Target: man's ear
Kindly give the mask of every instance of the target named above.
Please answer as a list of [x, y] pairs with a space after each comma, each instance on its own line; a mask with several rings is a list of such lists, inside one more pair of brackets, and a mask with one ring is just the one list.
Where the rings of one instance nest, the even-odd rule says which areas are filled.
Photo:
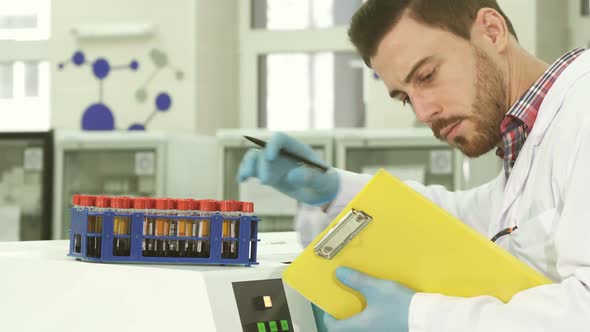
[[472, 40], [476, 40], [481, 41], [496, 49], [498, 53], [502, 53], [508, 46], [510, 35], [509, 29], [503, 16], [497, 11], [491, 8], [481, 8], [478, 12], [473, 25], [471, 33]]

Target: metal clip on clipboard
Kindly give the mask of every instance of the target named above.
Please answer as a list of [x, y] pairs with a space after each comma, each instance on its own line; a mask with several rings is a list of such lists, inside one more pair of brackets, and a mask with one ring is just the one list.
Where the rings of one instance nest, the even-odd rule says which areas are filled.
[[347, 243], [363, 229], [372, 219], [372, 217], [362, 211], [358, 211], [353, 209], [339, 221], [337, 225], [330, 230], [314, 247], [314, 252], [319, 256], [328, 259], [332, 259], [339, 251], [345, 247]]

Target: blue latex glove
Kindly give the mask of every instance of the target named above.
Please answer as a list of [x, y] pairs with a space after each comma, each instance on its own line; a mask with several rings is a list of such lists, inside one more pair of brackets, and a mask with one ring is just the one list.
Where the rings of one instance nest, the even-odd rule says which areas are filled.
[[360, 313], [348, 319], [342, 320], [338, 320], [326, 313], [324, 318], [325, 326], [329, 332], [351, 332], [355, 331], [390, 332], [408, 332], [409, 305], [415, 292], [408, 288], [392, 281], [374, 278], [352, 269], [341, 267], [336, 270], [336, 276], [345, 285], [358, 291], [365, 297], [367, 304], [366, 308]]
[[311, 305], [312, 307], [312, 312], [313, 312], [316, 325], [317, 332], [329, 332], [326, 327], [325, 324], [324, 317], [328, 314], [312, 303]]
[[242, 182], [251, 177], [258, 178], [263, 184], [268, 185], [297, 200], [312, 205], [322, 205], [330, 202], [337, 196], [339, 185], [339, 177], [336, 171], [332, 169], [325, 172], [303, 165], [296, 161], [279, 155], [279, 150], [283, 148], [293, 153], [328, 167], [313, 151], [310, 147], [283, 133], [278, 133], [273, 135], [264, 150], [252, 149], [247, 152], [240, 165], [237, 177], [237, 182]]

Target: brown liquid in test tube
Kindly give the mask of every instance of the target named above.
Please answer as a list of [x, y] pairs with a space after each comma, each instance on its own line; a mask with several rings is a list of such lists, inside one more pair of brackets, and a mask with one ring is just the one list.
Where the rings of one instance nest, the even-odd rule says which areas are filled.
[[[144, 213], [148, 210], [148, 206], [149, 199], [141, 197], [139, 198], [132, 198], [132, 207], [134, 213]], [[142, 223], [142, 232], [143, 236], [147, 235], [148, 229], [148, 218], [144, 216]], [[142, 254], [144, 257], [147, 249], [147, 240], [142, 236]]]
[[[74, 240], [73, 251], [76, 253], [81, 253], [81, 235], [75, 234], [74, 235]], [[76, 194], [72, 196], [72, 202], [74, 210], [81, 210], [82, 208], [80, 204], [81, 195], [77, 194]]]
[[[116, 216], [115, 215], [113, 222], [113, 232], [114, 236], [119, 235], [119, 229], [120, 217]], [[119, 256], [119, 244], [120, 246], [119, 238], [114, 238], [113, 249], [113, 255], [118, 256]], [[119, 206], [119, 197], [113, 197], [111, 201], [111, 208], [116, 209], [116, 206]]]
[[[172, 219], [168, 218], [164, 228], [165, 236], [170, 237], [177, 237], [177, 231], [178, 219]], [[165, 256], [172, 257], [176, 257], [178, 253], [177, 250], [176, 241], [169, 238], [166, 242]], [[176, 203], [175, 199], [168, 198], [168, 215], [175, 215]]]
[[[254, 214], [254, 203], [252, 202], [241, 202], [241, 207], [242, 215], [252, 217]], [[251, 237], [254, 237], [254, 235], [255, 234], [251, 233]], [[239, 233], [239, 228], [238, 230], [238, 235]], [[239, 236], [240, 235], [236, 236], [239, 237]]]
[[[155, 240], [154, 249], [154, 256], [160, 257], [164, 255], [166, 251], [165, 247], [166, 241], [161, 237], [165, 237], [165, 229], [167, 218], [158, 216], [156, 218], [156, 228], [155, 234], [158, 238]], [[166, 215], [168, 208], [168, 199], [161, 198], [156, 200], [155, 207], [157, 215]]]
[[[84, 209], [93, 210], [95, 202], [95, 196], [83, 195], [79, 195], [79, 206]], [[91, 234], [95, 233], [95, 222], [96, 216], [92, 215], [87, 215], [87, 234]], [[86, 255], [90, 257], [95, 257], [92, 249], [94, 246], [94, 237], [86, 236], [87, 247], [87, 251]], [[81, 252], [81, 236], [76, 234], [74, 244], [76, 252]]]
[[215, 212], [219, 211], [219, 202], [215, 200], [201, 200], [200, 203], [200, 209], [202, 216], [207, 217], [200, 220], [198, 228], [198, 232], [197, 236], [200, 238], [206, 238], [197, 241], [197, 257], [206, 258], [210, 257], [210, 231], [211, 217]]
[[96, 209], [100, 214], [95, 217], [95, 223], [94, 232], [102, 236], [95, 237], [93, 243], [93, 247], [92, 251], [94, 256], [91, 257], [101, 258], [102, 239], [103, 217], [103, 213], [109, 209], [110, 205], [110, 197], [106, 196], [97, 196], [95, 202]]
[[[113, 233], [115, 236], [113, 244], [113, 255], [118, 256], [130, 256], [130, 238], [121, 238], [116, 236], [121, 235], [130, 235], [131, 217], [127, 216], [116, 215], [114, 219], [114, 226]], [[128, 197], [116, 197], [111, 200], [111, 208], [115, 209], [117, 214], [130, 213], [131, 199]]]
[[[156, 219], [153, 217], [146, 217], [147, 227], [144, 231], [146, 235], [153, 236], [155, 235], [156, 227]], [[155, 240], [152, 238], [146, 240], [146, 248], [143, 254], [145, 256], [155, 256]], [[150, 198], [145, 198], [146, 202], [146, 209], [143, 214], [152, 215], [155, 213], [155, 209], [156, 199]]]
[[[198, 231], [199, 227], [200, 220], [196, 219], [188, 219], [187, 222], [187, 237], [191, 238], [192, 237], [197, 237], [199, 233]], [[187, 244], [187, 257], [198, 257], [197, 253], [198, 253], [198, 241], [194, 240], [189, 240]], [[192, 216], [199, 216], [202, 214], [200, 210], [201, 202], [200, 200], [192, 200], [193, 204], [192, 206], [192, 210], [190, 214]]]
[[225, 217], [230, 216], [233, 210], [233, 205], [231, 201], [220, 201], [220, 211], [223, 217], [222, 224], [222, 249], [221, 258], [229, 258], [229, 248], [230, 242], [226, 239], [230, 237], [230, 225], [231, 221]]
[[222, 258], [237, 258], [237, 247], [236, 242], [232, 240], [236, 238], [238, 223], [236, 220], [230, 219], [238, 216], [241, 212], [241, 206], [240, 202], [234, 201], [228, 200], [230, 201], [222, 201], [220, 204], [220, 212], [224, 217], [222, 225], [222, 247]]
[[[194, 208], [194, 201], [190, 199], [178, 199], [176, 202], [176, 206], [179, 216], [189, 216], [193, 212]], [[177, 234], [178, 237], [187, 237], [187, 233], [190, 228], [191, 220], [189, 219], [178, 219]], [[188, 255], [187, 240], [177, 240], [176, 245], [178, 257], [187, 257]]]
[[[239, 237], [239, 233], [240, 219], [238, 218], [237, 220], [233, 220], [230, 225], [230, 236], [235, 240], [230, 242], [230, 250], [231, 258], [238, 259]], [[242, 202], [238, 201], [233, 201], [233, 210], [236, 217], [242, 216]]]

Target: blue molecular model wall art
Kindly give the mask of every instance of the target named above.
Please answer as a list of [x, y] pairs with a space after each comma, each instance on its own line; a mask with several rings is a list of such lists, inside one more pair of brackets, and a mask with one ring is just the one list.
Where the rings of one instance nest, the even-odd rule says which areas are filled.
[[[148, 87], [162, 71], [167, 69], [173, 72], [177, 81], [183, 80], [184, 76], [184, 72], [176, 68], [169, 63], [168, 56], [162, 51], [158, 49], [152, 49], [149, 54], [150, 59], [154, 66], [154, 70], [146, 81], [136, 90], [135, 95], [136, 100], [140, 103], [145, 103], [149, 98]], [[155, 109], [144, 122], [132, 124], [128, 129], [131, 130], [145, 130], [147, 126], [158, 112], [162, 113], [166, 112], [170, 109], [172, 102], [171, 96], [165, 92], [158, 92], [155, 98]]]
[[[58, 69], [63, 70], [68, 65], [72, 64], [78, 67], [89, 65], [92, 69], [92, 73], [99, 83], [98, 90], [99, 100], [91, 104], [84, 110], [81, 121], [81, 128], [84, 130], [115, 130], [116, 128], [114, 112], [103, 99], [103, 87], [104, 81], [109, 75], [114, 70], [128, 69], [134, 71], [139, 70], [139, 62], [136, 60], [131, 60], [128, 64], [113, 66], [107, 59], [100, 57], [95, 60], [91, 63], [87, 62], [86, 55], [81, 51], [75, 51], [68, 61], [58, 64]], [[169, 64], [167, 55], [163, 52], [157, 49], [153, 49], [150, 53], [150, 57], [155, 66], [155, 70], [150, 76], [135, 93], [136, 100], [141, 103], [145, 103], [149, 97], [148, 90], [149, 85], [157, 76], [160, 71], [164, 69], [169, 69], [174, 71], [176, 80], [182, 80], [184, 77], [184, 73]], [[147, 126], [158, 112], [167, 112], [170, 110], [172, 103], [171, 95], [167, 92], [158, 92], [154, 98], [155, 110], [142, 122], [137, 122], [126, 128], [129, 130], [145, 130]]]

